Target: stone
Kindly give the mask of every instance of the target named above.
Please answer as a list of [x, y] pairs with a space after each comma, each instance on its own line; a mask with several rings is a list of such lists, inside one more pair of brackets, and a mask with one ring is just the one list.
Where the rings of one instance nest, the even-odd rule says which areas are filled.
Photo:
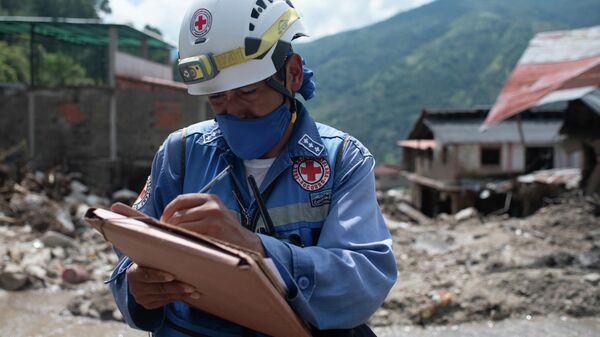
[[50, 262], [52, 257], [51, 254], [51, 250], [47, 248], [41, 248], [43, 249], [33, 250], [26, 252], [20, 264], [24, 268], [31, 266], [47, 266]]
[[118, 191], [117, 191], [112, 194], [112, 198], [113, 202], [120, 202], [131, 205], [137, 198], [139, 194], [135, 192], [127, 189], [123, 189]]
[[467, 208], [462, 210], [455, 214], [455, 216], [454, 216], [456, 221], [464, 221], [475, 217], [479, 214], [475, 208]]
[[10, 200], [9, 204], [14, 210], [22, 212], [32, 210], [38, 210], [48, 203], [49, 201], [48, 197], [38, 194], [30, 192], [26, 194], [14, 194]]
[[42, 280], [46, 279], [47, 275], [47, 274], [46, 270], [39, 265], [29, 265], [25, 267], [25, 271], [28, 275], [36, 278]]
[[15, 291], [21, 289], [26, 285], [28, 280], [27, 276], [24, 271], [19, 265], [13, 264], [7, 264], [4, 268], [2, 272], [0, 272], [0, 287], [7, 290], [11, 291]]
[[121, 313], [118, 309], [116, 309], [112, 311], [112, 316], [115, 321], [122, 321], [123, 319], [123, 317]]
[[66, 209], [62, 208], [57, 208], [55, 212], [55, 217], [57, 221], [57, 222], [60, 226], [59, 230], [62, 232], [67, 233], [74, 233], [75, 229], [75, 226], [71, 218], [70, 214]]
[[60, 260], [65, 259], [66, 255], [65, 249], [62, 247], [54, 247], [51, 252], [53, 257]]
[[78, 245], [75, 240], [63, 234], [56, 232], [52, 231], [48, 231], [39, 239], [46, 247], [53, 248], [57, 247], [70, 248], [74, 248]]
[[87, 195], [85, 204], [86, 203], [95, 207], [101, 207], [108, 208], [110, 205], [110, 200], [96, 195]]
[[600, 282], [600, 274], [596, 273], [592, 273], [584, 276], [584, 280], [589, 283], [595, 286], [599, 284]]
[[70, 186], [71, 191], [75, 193], [84, 194], [88, 192], [89, 190], [89, 188], [87, 186], [80, 182], [76, 180], [72, 180], [74, 181], [71, 181]]

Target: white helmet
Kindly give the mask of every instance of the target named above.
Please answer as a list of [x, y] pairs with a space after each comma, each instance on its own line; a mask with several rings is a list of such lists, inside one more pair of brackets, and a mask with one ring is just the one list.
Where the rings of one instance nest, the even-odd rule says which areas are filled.
[[283, 65], [294, 38], [307, 35], [298, 12], [289, 0], [194, 0], [185, 15], [180, 29], [179, 48], [179, 69], [184, 81], [188, 86], [188, 93], [194, 95], [206, 95], [234, 89], [267, 79], [277, 72]]

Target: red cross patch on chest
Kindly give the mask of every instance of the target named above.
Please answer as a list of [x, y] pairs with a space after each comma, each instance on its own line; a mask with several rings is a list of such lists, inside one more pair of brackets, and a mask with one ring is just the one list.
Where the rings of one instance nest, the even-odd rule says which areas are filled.
[[295, 160], [293, 167], [293, 178], [304, 190], [311, 191], [315, 191], [320, 189], [327, 184], [331, 176], [330, 168], [328, 162], [323, 158], [310, 158], [300, 157]]

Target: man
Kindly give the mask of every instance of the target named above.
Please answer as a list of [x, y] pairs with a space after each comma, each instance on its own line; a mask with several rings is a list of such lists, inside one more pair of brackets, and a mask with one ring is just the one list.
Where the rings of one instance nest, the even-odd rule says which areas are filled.
[[[395, 280], [397, 271], [391, 248], [391, 239], [376, 201], [373, 172], [374, 160], [368, 150], [355, 139], [327, 126], [315, 123], [301, 103], [295, 99], [295, 92], [307, 99], [313, 98], [315, 89], [311, 71], [305, 67], [300, 56], [292, 52], [291, 41], [306, 34], [300, 16], [289, 0], [195, 0], [186, 14], [181, 27], [179, 67], [191, 95], [207, 95], [217, 120], [197, 124], [170, 135], [156, 155], [146, 187], [134, 206], [145, 213], [175, 226], [179, 226], [251, 249], [273, 259], [288, 287], [287, 300], [291, 307], [316, 330], [352, 329], [366, 322], [382, 303]], [[129, 325], [162, 336], [247, 336], [247, 329], [187, 306], [183, 301], [189, 298], [200, 298], [201, 290], [179, 282], [166, 272], [138, 266], [122, 255], [111, 280], [111, 287], [118, 306]], [[234, 170], [205, 193], [197, 193], [228, 167]], [[257, 198], [265, 203], [268, 216], [259, 210]], [[255, 181], [260, 190], [259, 195], [251, 192]]]

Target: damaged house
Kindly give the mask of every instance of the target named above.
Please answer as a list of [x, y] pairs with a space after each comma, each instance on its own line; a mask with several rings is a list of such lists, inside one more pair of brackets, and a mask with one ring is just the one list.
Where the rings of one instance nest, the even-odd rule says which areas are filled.
[[500, 93], [496, 103], [485, 120], [485, 127], [491, 127], [502, 124], [505, 119], [515, 116], [531, 108], [552, 105], [561, 107], [564, 112], [564, 123], [560, 131], [564, 138], [564, 147], [574, 151], [582, 151], [583, 155], [581, 187], [587, 194], [600, 193], [600, 89], [600, 26], [582, 29], [539, 33], [532, 40]]
[[473, 206], [486, 213], [504, 208], [510, 202], [511, 192], [514, 187], [512, 179], [524, 174], [540, 170], [558, 168], [578, 168], [581, 164], [581, 152], [568, 152], [561, 143], [560, 129], [563, 123], [563, 112], [551, 110], [531, 112], [523, 115], [520, 120], [514, 119], [495, 125], [484, 132], [479, 130], [490, 109], [428, 109], [424, 110], [406, 140], [397, 143], [403, 150], [404, 175], [410, 183], [410, 192], [414, 205], [426, 215], [434, 216], [440, 213], [455, 213], [464, 208]]

